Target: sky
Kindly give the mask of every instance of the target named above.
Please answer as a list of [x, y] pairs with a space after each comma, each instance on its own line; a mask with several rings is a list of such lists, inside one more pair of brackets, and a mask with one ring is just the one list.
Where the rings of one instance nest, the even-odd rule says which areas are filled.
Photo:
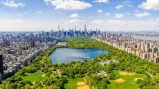
[[84, 25], [86, 24], [88, 29], [99, 29], [102, 31], [154, 31], [159, 30], [159, 0], [0, 0], [0, 31], [36, 31], [47, 30], [45, 31], [52, 30], [57, 30], [59, 24], [61, 28], [65, 29], [74, 28], [76, 25], [77, 29], [79, 29], [83, 30], [84, 29]]

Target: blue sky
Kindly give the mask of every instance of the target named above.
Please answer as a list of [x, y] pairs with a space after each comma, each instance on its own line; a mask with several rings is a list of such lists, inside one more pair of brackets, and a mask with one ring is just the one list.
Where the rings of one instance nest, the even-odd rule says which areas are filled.
[[28, 31], [43, 30], [57, 30], [57, 25], [60, 25], [62, 29], [63, 28], [65, 29], [74, 28], [75, 25], [79, 29], [83, 29], [84, 24], [87, 24], [88, 29], [95, 29], [97, 28], [102, 30], [103, 31], [136, 31], [159, 30], [159, 0], [0, 0], [0, 31], [15, 31], [13, 30], [19, 31], [23, 31], [30, 30]]

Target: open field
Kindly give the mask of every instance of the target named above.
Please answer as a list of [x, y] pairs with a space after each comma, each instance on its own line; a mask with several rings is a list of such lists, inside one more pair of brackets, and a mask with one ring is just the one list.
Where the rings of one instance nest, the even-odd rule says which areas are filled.
[[131, 72], [121, 72], [118, 74], [123, 75], [135, 75], [135, 73]]
[[77, 82], [77, 86], [85, 86], [87, 84], [84, 82]]
[[21, 79], [32, 82], [37, 82], [43, 79], [45, 79], [45, 77], [46, 77], [44, 73], [40, 71], [38, 71], [34, 73], [27, 73], [27, 76], [26, 76]]
[[78, 82], [77, 85], [78, 86], [77, 89], [90, 89], [88, 85], [87, 86], [85, 82]]
[[84, 82], [84, 79], [82, 78], [79, 78], [75, 79], [69, 79], [67, 84], [65, 84], [65, 89], [77, 89], [78, 86], [77, 85], [78, 82]]
[[88, 85], [85, 84], [87, 83], [85, 83], [83, 78], [78, 78], [74, 79], [69, 79], [68, 83], [66, 84], [65, 85], [65, 89], [90, 89]]
[[142, 78], [135, 78], [134, 81], [141, 80], [145, 80]]
[[[137, 89], [138, 87], [138, 85], [135, 80], [139, 79], [143, 79], [146, 77], [140, 74], [133, 73], [129, 74], [128, 72], [120, 72], [116, 71], [115, 74], [119, 76], [121, 78], [119, 78], [115, 80], [111, 80], [111, 84], [108, 85], [108, 89]], [[120, 73], [124, 73], [124, 75], [122, 74]]]
[[125, 80], [121, 78], [119, 78], [115, 80], [115, 82], [120, 83], [124, 82]]
[[84, 85], [84, 86], [77, 87], [77, 89], [90, 89], [88, 85]]

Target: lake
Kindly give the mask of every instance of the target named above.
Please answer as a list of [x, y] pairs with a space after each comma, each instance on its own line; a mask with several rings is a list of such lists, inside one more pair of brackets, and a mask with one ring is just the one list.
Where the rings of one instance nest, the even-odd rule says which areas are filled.
[[74, 61], [78, 61], [76, 60], [81, 61], [86, 60], [90, 60], [98, 56], [99, 55], [108, 53], [108, 51], [99, 49], [92, 48], [90, 49], [78, 49], [64, 48], [58, 48], [53, 52], [51, 53], [50, 57], [53, 64], [56, 63], [66, 63]]

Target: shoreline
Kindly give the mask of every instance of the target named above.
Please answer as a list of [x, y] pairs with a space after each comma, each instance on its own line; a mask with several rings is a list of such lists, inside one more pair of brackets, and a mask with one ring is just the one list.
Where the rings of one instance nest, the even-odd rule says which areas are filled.
[[78, 48], [64, 47], [57, 47], [49, 56], [51, 59], [51, 62], [53, 64], [63, 64], [61, 63], [68, 64], [70, 62], [74, 62], [79, 61], [83, 62], [84, 60], [89, 60], [87, 61], [94, 59], [94, 58], [90, 58], [92, 59], [88, 58], [88, 59], [87, 58], [83, 60], [77, 60], [75, 59], [71, 61], [67, 62], [58, 62], [60, 63], [57, 62], [53, 63], [52, 60], [55, 60], [52, 58], [51, 57], [52, 53], [53, 54], [55, 50], [60, 49], [65, 49], [78, 50], [83, 50], [83, 51], [86, 50], [97, 50], [106, 51], [102, 54], [98, 54], [95, 58], [97, 57], [98, 56], [109, 53], [109, 51], [103, 49], [95, 48], [81, 48], [83, 49], [79, 48], [79, 49]]

